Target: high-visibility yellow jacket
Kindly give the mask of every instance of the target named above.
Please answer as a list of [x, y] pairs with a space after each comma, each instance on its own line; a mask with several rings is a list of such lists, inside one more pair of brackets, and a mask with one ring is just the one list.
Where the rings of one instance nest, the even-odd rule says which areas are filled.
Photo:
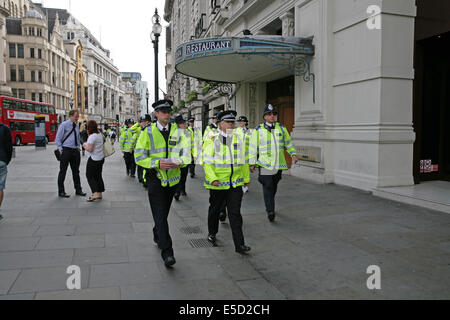
[[126, 127], [124, 131], [122, 131], [120, 139], [120, 147], [123, 152], [130, 152], [130, 151], [135, 149], [136, 141], [138, 137], [137, 136], [137, 129], [136, 125], [133, 126], [127, 129]]
[[[246, 152], [246, 146], [242, 144], [237, 134], [233, 134], [233, 138], [228, 138], [229, 142], [224, 145], [223, 137], [220, 133], [212, 136], [205, 141], [203, 148], [203, 165], [205, 173], [205, 181], [204, 185], [206, 189], [219, 190], [227, 190], [231, 188], [236, 188], [244, 185], [250, 183], [250, 175], [245, 166], [248, 161], [248, 152]], [[213, 181], [219, 181], [219, 187], [213, 186]]]
[[207, 126], [203, 135], [203, 142], [204, 142], [208, 139], [213, 135], [214, 135], [218, 133], [218, 128], [213, 127], [213, 124], [211, 124]]
[[170, 124], [170, 131], [168, 143], [167, 144], [162, 134], [155, 123], [145, 128], [140, 135], [136, 145], [135, 154], [135, 158], [136, 164], [148, 170], [153, 169], [156, 171], [158, 179], [160, 180], [163, 187], [169, 186], [171, 187], [176, 185], [180, 182], [181, 176], [181, 172], [180, 168], [167, 170], [160, 170], [160, 161], [164, 159], [170, 159], [179, 162], [181, 167], [191, 163], [191, 152], [189, 139], [186, 139], [185, 133], [175, 124]]
[[249, 130], [245, 131], [240, 127], [239, 127], [234, 130], [234, 131], [237, 136], [240, 140], [241, 143], [245, 145], [245, 149], [246, 157], [247, 160], [245, 165], [243, 169], [247, 171], [248, 176], [250, 176], [250, 166], [248, 163], [250, 157], [249, 152], [249, 147], [252, 134], [252, 130], [248, 129]]
[[263, 123], [253, 131], [250, 142], [250, 149], [249, 164], [252, 166], [257, 166], [265, 168], [269, 170], [288, 170], [288, 168], [284, 153], [285, 149], [291, 157], [296, 155], [296, 149], [287, 130], [283, 125], [276, 123], [275, 128], [271, 133]]

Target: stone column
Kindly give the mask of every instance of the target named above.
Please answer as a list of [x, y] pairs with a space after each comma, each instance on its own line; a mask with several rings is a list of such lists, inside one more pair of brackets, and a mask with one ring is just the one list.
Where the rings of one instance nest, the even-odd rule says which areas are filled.
[[291, 37], [295, 36], [295, 17], [294, 13], [290, 12], [287, 12], [280, 17], [280, 18], [282, 22], [282, 35]]
[[9, 11], [4, 7], [4, 3], [2, 1], [0, 4], [0, 95], [11, 95], [11, 88], [8, 87], [6, 81], [6, 56], [7, 52], [6, 33], [6, 19], [9, 15]]

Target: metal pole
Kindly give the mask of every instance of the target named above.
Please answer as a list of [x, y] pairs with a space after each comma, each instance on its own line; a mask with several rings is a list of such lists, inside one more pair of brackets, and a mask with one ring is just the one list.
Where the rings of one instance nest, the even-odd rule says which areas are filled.
[[158, 55], [159, 43], [158, 45], [159, 40], [159, 36], [157, 35], [155, 35], [155, 43], [154, 41], [155, 47], [154, 45], [155, 51], [155, 102], [159, 101], [159, 79], [158, 60]]

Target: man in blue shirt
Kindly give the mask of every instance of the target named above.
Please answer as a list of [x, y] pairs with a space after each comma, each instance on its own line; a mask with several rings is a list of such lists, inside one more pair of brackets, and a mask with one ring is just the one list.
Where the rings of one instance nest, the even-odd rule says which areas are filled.
[[79, 172], [80, 162], [81, 162], [80, 149], [81, 146], [80, 141], [80, 130], [77, 124], [79, 119], [79, 113], [76, 109], [69, 112], [69, 120], [62, 123], [59, 127], [55, 141], [59, 150], [61, 153], [60, 170], [58, 178], [58, 189], [59, 197], [64, 198], [68, 198], [71, 196], [65, 193], [64, 183], [69, 163], [71, 168], [75, 188], [77, 196], [87, 196], [82, 190]]

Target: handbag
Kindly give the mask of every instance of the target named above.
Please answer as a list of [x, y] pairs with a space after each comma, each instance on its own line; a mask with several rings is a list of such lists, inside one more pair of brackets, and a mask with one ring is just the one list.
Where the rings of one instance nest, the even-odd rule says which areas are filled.
[[[54, 152], [55, 156], [57, 160], [57, 161], [61, 161], [61, 153], [59, 149], [56, 149]], [[74, 134], [75, 128], [72, 129], [72, 130], [66, 137], [62, 142], [61, 145], [63, 145], [68, 138], [72, 135], [73, 132]]]
[[109, 157], [115, 153], [115, 149], [110, 137], [106, 137], [104, 140], [103, 149], [105, 158]]

